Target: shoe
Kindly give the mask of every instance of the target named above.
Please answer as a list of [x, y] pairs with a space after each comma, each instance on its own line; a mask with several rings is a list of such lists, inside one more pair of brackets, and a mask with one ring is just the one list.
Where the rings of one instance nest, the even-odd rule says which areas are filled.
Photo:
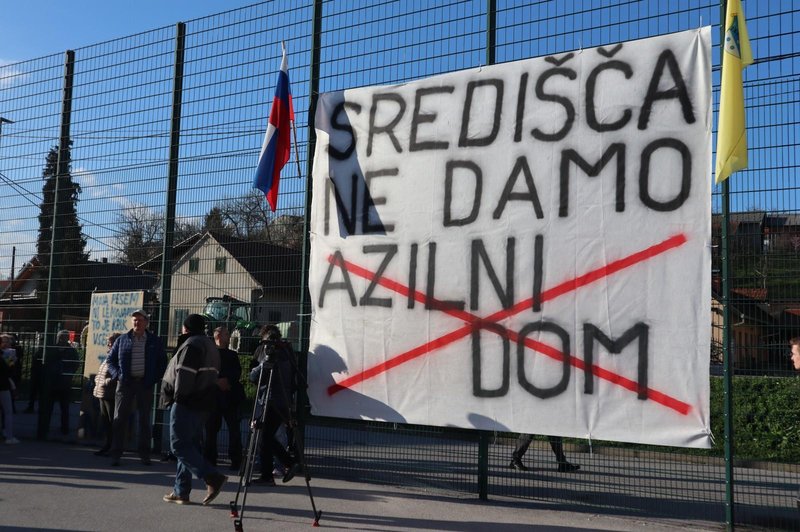
[[99, 449], [93, 453], [96, 456], [108, 456], [109, 450], [109, 448], [102, 448], [100, 449]]
[[565, 473], [574, 472], [580, 469], [580, 465], [570, 463], [566, 461], [562, 462], [558, 462], [558, 466], [557, 468], [558, 472]]
[[152, 464], [151, 460], [149, 456], [141, 456], [140, 458], [142, 465], [147, 466], [151, 466]]
[[213, 501], [219, 494], [223, 485], [228, 479], [228, 477], [219, 473], [214, 473], [206, 477], [207, 494], [202, 503], [203, 505], [207, 505]]
[[186, 497], [182, 497], [177, 495], [173, 492], [163, 496], [162, 500], [166, 502], [178, 504], [191, 504], [188, 496]]
[[513, 458], [509, 465], [509, 468], [514, 469], [521, 471], [527, 471], [530, 469], [518, 458]]
[[259, 485], [265, 486], [272, 487], [276, 486], [276, 484], [273, 477], [269, 476], [261, 476], [253, 480], [252, 483]]
[[121, 464], [120, 459], [118, 458], [113, 458], [110, 465], [113, 467], [119, 467]]
[[168, 452], [164, 454], [163, 454], [160, 460], [162, 462], [166, 462], [170, 461], [174, 462], [178, 461], [174, 454], [170, 453], [172, 452]]
[[299, 462], [296, 462], [288, 468], [282, 479], [282, 483], [287, 483], [293, 479], [297, 473], [301, 471], [302, 468]]
[[16, 438], [12, 437], [5, 440], [5, 444], [18, 444], [21, 442]]

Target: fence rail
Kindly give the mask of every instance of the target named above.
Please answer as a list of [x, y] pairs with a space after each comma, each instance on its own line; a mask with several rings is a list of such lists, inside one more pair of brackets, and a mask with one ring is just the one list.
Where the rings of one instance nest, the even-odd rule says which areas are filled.
[[[318, 93], [372, 85], [401, 83], [441, 73], [626, 41], [712, 25], [714, 115], [719, 102], [721, 3], [709, 0], [604, 0], [590, 3], [571, 0], [305, 1], [274, 0], [80, 48], [68, 53], [0, 65], [0, 234], [0, 329], [22, 334], [28, 354], [62, 328], [80, 333], [88, 322], [91, 293], [140, 290], [156, 312], [158, 331], [173, 346], [182, 317], [224, 303], [238, 313], [240, 332], [247, 338], [255, 323], [282, 322], [298, 348], [308, 344], [307, 258], [308, 168], [314, 141], [310, 117]], [[508, 469], [514, 435], [307, 417], [309, 455], [318, 474], [355, 476], [360, 479], [492, 496], [511, 496], [616, 511], [800, 528], [796, 502], [800, 390], [786, 356], [788, 339], [800, 334], [800, 190], [797, 182], [800, 9], [793, 1], [745, 2], [755, 64], [744, 72], [751, 167], [729, 180], [730, 217], [724, 219], [721, 187], [712, 190], [713, 292], [708, 300], [713, 310], [712, 417], [716, 448], [700, 452], [568, 439], [567, 456], [583, 466], [578, 474], [558, 474], [546, 441], [535, 440], [530, 454], [533, 473]], [[281, 41], [288, 47], [297, 130], [296, 155], [283, 172], [278, 211], [270, 212], [251, 185], [272, 99]], [[731, 335], [734, 456], [724, 461], [723, 333]], [[724, 323], [720, 270], [727, 259], [730, 321]], [[726, 466], [733, 474], [735, 508], [726, 508]], [[29, 392], [30, 358], [24, 361], [22, 394]], [[727, 224], [729, 258], [721, 255], [722, 228]]]

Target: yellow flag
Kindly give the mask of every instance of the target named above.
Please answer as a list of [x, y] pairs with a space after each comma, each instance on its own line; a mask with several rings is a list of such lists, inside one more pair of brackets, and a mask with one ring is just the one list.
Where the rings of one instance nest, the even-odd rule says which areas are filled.
[[735, 171], [748, 167], [742, 70], [753, 62], [752, 53], [746, 27], [744, 14], [739, 0], [728, 0], [727, 5], [725, 25], [724, 50], [722, 62], [720, 105], [718, 119], [715, 182], [719, 184]]

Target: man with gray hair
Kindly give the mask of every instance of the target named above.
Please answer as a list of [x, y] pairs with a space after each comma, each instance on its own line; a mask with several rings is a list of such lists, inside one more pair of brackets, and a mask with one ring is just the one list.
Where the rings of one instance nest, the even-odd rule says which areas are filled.
[[112, 466], [119, 466], [124, 444], [126, 424], [135, 405], [138, 412], [138, 453], [143, 465], [150, 465], [151, 436], [152, 432], [150, 418], [153, 401], [153, 392], [155, 383], [160, 380], [166, 367], [166, 354], [161, 339], [147, 330], [149, 318], [146, 312], [140, 309], [132, 312], [133, 324], [132, 329], [118, 338], [110, 350], [107, 360], [108, 374], [113, 379], [117, 379], [118, 383], [115, 395], [115, 409], [112, 430], [112, 444], [109, 452]]

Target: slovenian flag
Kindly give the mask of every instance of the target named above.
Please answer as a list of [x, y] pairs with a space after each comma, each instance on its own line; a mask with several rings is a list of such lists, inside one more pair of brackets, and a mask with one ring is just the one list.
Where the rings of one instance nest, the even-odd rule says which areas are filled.
[[272, 211], [276, 210], [278, 192], [281, 170], [289, 159], [291, 143], [290, 130], [294, 115], [288, 76], [288, 60], [286, 50], [282, 42], [282, 60], [276, 90], [269, 117], [268, 125], [258, 161], [258, 165], [252, 186], [264, 192]]

